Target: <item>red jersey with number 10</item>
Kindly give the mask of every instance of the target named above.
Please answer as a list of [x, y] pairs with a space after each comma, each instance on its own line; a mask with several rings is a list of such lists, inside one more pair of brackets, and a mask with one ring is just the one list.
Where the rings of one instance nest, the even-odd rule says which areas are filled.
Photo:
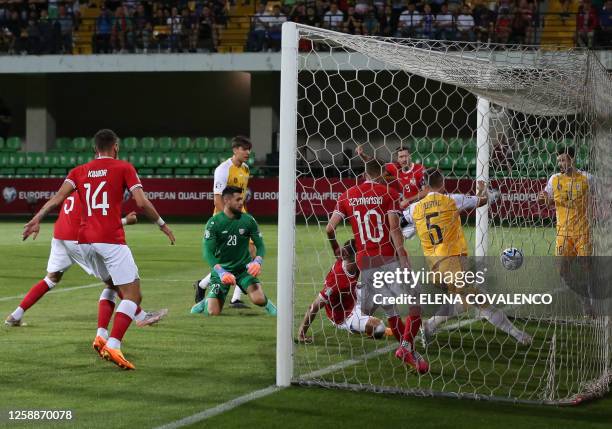
[[125, 190], [131, 191], [142, 185], [134, 167], [128, 162], [111, 158], [101, 157], [79, 166], [70, 171], [66, 179], [78, 192], [81, 202], [81, 223], [78, 236], [79, 243], [95, 243], [126, 244], [124, 231], [121, 219], [121, 210]]
[[405, 171], [396, 163], [387, 163], [385, 166], [386, 171], [395, 178], [394, 184], [403, 197], [407, 199], [416, 196], [420, 189], [421, 184], [423, 180], [425, 170], [422, 164], [413, 163], [409, 170]]
[[357, 272], [354, 276], [350, 276], [344, 268], [342, 259], [337, 259], [325, 279], [325, 286], [320, 292], [320, 297], [325, 303], [325, 308], [328, 318], [336, 324], [341, 324], [352, 312], [355, 306], [357, 295], [357, 284], [359, 276]]
[[81, 207], [78, 193], [75, 192], [66, 199], [59, 210], [59, 217], [55, 223], [53, 237], [58, 240], [77, 241], [81, 218]]
[[386, 184], [377, 183], [370, 181], [366, 181], [350, 188], [340, 196], [334, 213], [349, 219], [356, 242], [358, 266], [362, 269], [362, 260], [364, 256], [395, 256], [395, 249], [391, 241], [387, 216], [391, 212], [400, 215], [399, 204], [399, 193], [393, 188]]

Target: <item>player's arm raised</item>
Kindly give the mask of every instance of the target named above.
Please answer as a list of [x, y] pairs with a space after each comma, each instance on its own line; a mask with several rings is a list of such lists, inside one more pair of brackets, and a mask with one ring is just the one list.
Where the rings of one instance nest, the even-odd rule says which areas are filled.
[[135, 201], [138, 208], [141, 209], [148, 218], [159, 226], [161, 231], [170, 239], [171, 244], [175, 244], [175, 238], [172, 231], [160, 216], [155, 208], [151, 202], [149, 201], [141, 187], [136, 188], [132, 189], [132, 195]]
[[478, 199], [476, 207], [481, 207], [495, 201], [496, 199], [496, 194], [490, 194], [487, 189], [486, 182], [479, 179], [476, 183], [476, 195]]
[[31, 234], [35, 240], [40, 230], [40, 221], [51, 211], [62, 204], [63, 202], [75, 189], [73, 183], [69, 181], [65, 181], [55, 195], [51, 199], [47, 201], [35, 216], [24, 226], [24, 230], [22, 234], [22, 239], [26, 240]]
[[312, 342], [312, 337], [307, 336], [307, 332], [310, 326], [318, 313], [320, 309], [324, 307], [325, 303], [321, 295], [317, 295], [317, 296], [308, 309], [305, 314], [302, 322], [299, 328], [298, 333], [298, 342], [308, 344]]

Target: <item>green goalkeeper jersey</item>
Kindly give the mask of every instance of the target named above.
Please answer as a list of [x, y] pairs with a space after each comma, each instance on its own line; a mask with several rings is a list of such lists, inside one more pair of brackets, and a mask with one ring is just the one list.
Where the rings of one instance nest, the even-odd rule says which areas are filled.
[[258, 225], [254, 218], [245, 212], [230, 219], [224, 212], [220, 212], [209, 219], [206, 225], [203, 243], [203, 257], [213, 269], [216, 264], [220, 264], [222, 268], [236, 275], [246, 270], [246, 265], [251, 262], [251, 256], [249, 250], [249, 241], [253, 241], [257, 250], [256, 255], [263, 257], [265, 253], [265, 248]]

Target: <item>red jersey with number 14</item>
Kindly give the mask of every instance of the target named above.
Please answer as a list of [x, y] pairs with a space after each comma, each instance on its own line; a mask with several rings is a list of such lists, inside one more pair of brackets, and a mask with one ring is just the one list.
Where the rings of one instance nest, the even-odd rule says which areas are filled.
[[143, 187], [134, 167], [130, 163], [112, 158], [101, 157], [79, 166], [70, 171], [66, 179], [78, 192], [81, 202], [81, 223], [78, 236], [79, 243], [95, 243], [126, 244], [124, 231], [121, 219], [121, 210], [125, 190], [131, 191], [138, 187]]
[[396, 163], [387, 163], [385, 166], [386, 171], [395, 178], [394, 184], [403, 197], [407, 199], [414, 197], [418, 194], [424, 175], [425, 170], [422, 164], [413, 163], [409, 170], [405, 171]]
[[358, 266], [362, 269], [362, 259], [366, 256], [395, 256], [395, 249], [391, 241], [387, 216], [391, 212], [400, 215], [399, 204], [399, 193], [393, 188], [386, 184], [367, 181], [350, 188], [339, 197], [334, 213], [349, 219], [356, 242]]
[[355, 306], [357, 296], [357, 292], [356, 288], [359, 276], [357, 272], [354, 276], [351, 276], [345, 271], [342, 259], [338, 259], [325, 278], [325, 286], [320, 292], [320, 297], [325, 303], [325, 308], [328, 318], [336, 324], [341, 324], [352, 312]]
[[75, 192], [66, 198], [59, 211], [59, 215], [57, 220], [55, 223], [53, 237], [58, 240], [77, 241], [81, 218], [81, 207], [78, 193]]

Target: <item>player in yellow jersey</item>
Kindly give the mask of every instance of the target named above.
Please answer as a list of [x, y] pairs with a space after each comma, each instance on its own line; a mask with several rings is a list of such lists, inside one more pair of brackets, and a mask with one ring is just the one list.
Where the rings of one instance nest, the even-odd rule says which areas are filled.
[[[229, 186], [240, 188], [242, 191], [243, 202], [247, 200], [247, 192], [250, 173], [247, 163], [252, 149], [252, 143], [247, 137], [241, 136], [235, 136], [232, 141], [232, 149], [233, 155], [221, 164], [215, 169], [213, 189], [214, 195], [214, 215], [223, 211], [224, 205], [222, 195], [223, 190]], [[210, 281], [211, 274], [210, 273], [204, 278], [194, 282], [195, 294], [195, 299], [196, 303], [200, 302], [206, 296], [206, 289]], [[237, 308], [248, 308], [248, 306], [241, 301], [241, 292], [240, 288], [236, 287], [230, 302], [230, 307]], [[246, 213], [246, 204], [244, 204], [242, 211]], [[255, 250], [251, 242], [251, 254]]]
[[[438, 169], [428, 169], [425, 174], [424, 183], [426, 196], [417, 202], [410, 205], [404, 213], [406, 225], [403, 229], [404, 237], [409, 238], [415, 231], [420, 240], [424, 255], [430, 271], [443, 273], [445, 280], [451, 272], [453, 279], [459, 273], [469, 271], [467, 264], [468, 249], [461, 222], [460, 211], [488, 205], [490, 198], [483, 181], [477, 182], [477, 195], [473, 196], [461, 194], [447, 194], [444, 190], [444, 176]], [[530, 344], [531, 337], [514, 326], [503, 312], [491, 306], [478, 306], [477, 317], [486, 319], [496, 327], [512, 336], [521, 344]], [[426, 341], [432, 337], [440, 324], [467, 310], [467, 306], [460, 304], [456, 305], [443, 305], [434, 316], [423, 323], [423, 335]], [[442, 285], [451, 293], [471, 294], [480, 292], [473, 286], [458, 287], [450, 281]]]
[[556, 212], [556, 243], [555, 252], [556, 256], [570, 257], [579, 256], [591, 256], [592, 250], [590, 227], [590, 196], [592, 192], [593, 184], [592, 176], [576, 168], [574, 163], [575, 155], [574, 147], [560, 149], [557, 158], [557, 162], [560, 172], [555, 174], [550, 177], [544, 190], [539, 197], [539, 201], [547, 205], [554, 205]]

